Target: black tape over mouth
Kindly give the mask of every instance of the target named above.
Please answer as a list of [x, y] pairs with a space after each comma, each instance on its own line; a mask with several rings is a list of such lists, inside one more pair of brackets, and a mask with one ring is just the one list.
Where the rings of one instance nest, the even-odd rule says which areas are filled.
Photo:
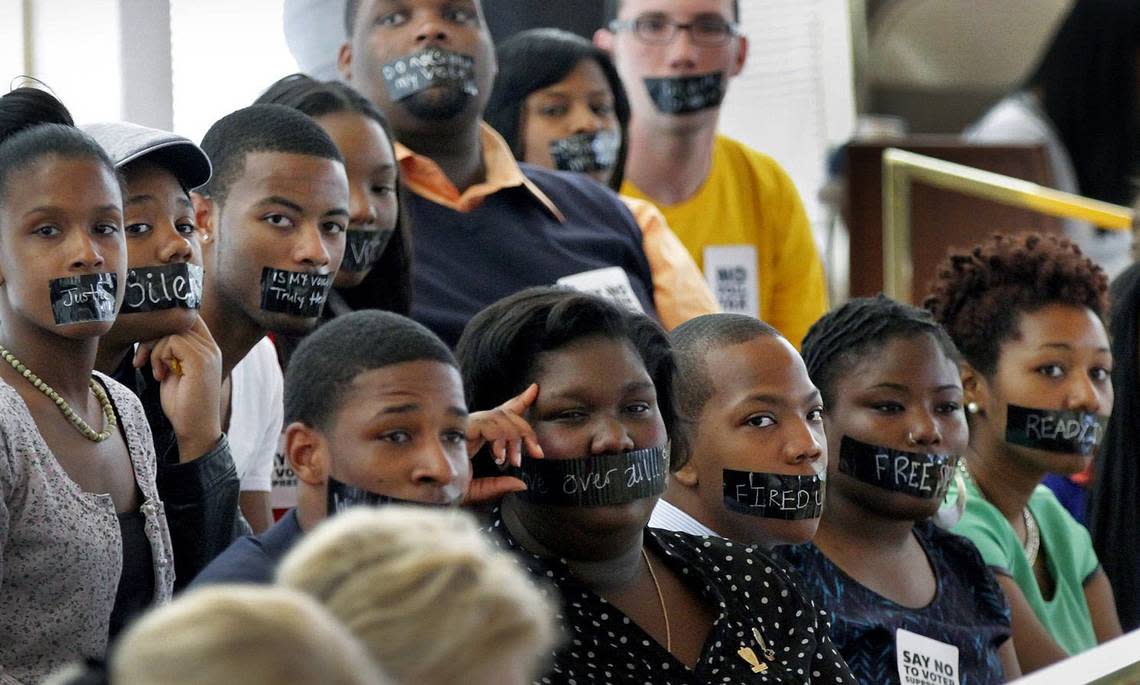
[[201, 266], [185, 262], [158, 266], [127, 269], [127, 280], [121, 314], [143, 313], [178, 308], [193, 310], [199, 309], [201, 304], [203, 283], [203, 270]]
[[606, 130], [590, 133], [582, 133], [551, 141], [549, 149], [556, 170], [583, 173], [611, 170], [616, 166], [621, 142], [620, 136], [616, 132]]
[[392, 102], [398, 102], [435, 86], [448, 85], [471, 97], [477, 95], [479, 91], [474, 68], [474, 57], [450, 51], [440, 47], [429, 47], [393, 60], [381, 66], [381, 74]]
[[367, 271], [373, 267], [380, 257], [395, 232], [395, 229], [365, 230], [351, 229], [346, 232], [346, 246], [344, 256], [340, 266], [340, 270], [357, 273]]
[[50, 299], [54, 320], [57, 325], [66, 325], [91, 322], [114, 321], [116, 313], [117, 274], [108, 272], [59, 278], [51, 280], [49, 286]]
[[665, 447], [653, 447], [630, 452], [609, 454], [573, 459], [538, 459], [524, 458], [521, 469], [514, 469], [512, 474], [524, 481], [529, 489], [516, 494], [526, 500], [538, 503], [569, 506], [599, 506], [623, 504], [660, 495], [665, 491], [668, 472], [667, 455]]
[[839, 458], [839, 471], [868, 484], [890, 491], [905, 494], [922, 499], [943, 500], [952, 480], [960, 456], [955, 454], [924, 453], [908, 452], [869, 444], [844, 436], [841, 442]]
[[411, 500], [406, 500], [371, 492], [357, 487], [348, 485], [329, 476], [327, 486], [326, 509], [328, 515], [331, 516], [356, 506], [378, 507], [390, 504], [399, 504], [432, 507], [446, 507], [453, 506], [455, 502], [445, 503], [428, 503]]
[[724, 75], [721, 71], [701, 75], [654, 78], [643, 79], [656, 109], [665, 114], [686, 114], [717, 107], [722, 103], [726, 93]]
[[265, 267], [262, 271], [261, 281], [262, 293], [260, 306], [263, 311], [286, 314], [306, 318], [316, 318], [320, 316], [333, 280], [333, 275], [288, 271]]
[[819, 518], [823, 510], [826, 488], [826, 476], [818, 474], [808, 475], [791, 475], [723, 469], [723, 494], [725, 507], [731, 511], [764, 518], [784, 520], [798, 520]]
[[1108, 417], [1089, 412], [1030, 408], [1010, 404], [1007, 408], [1006, 441], [1015, 445], [1057, 453], [1090, 456], [1094, 454], [1101, 441], [1108, 422]]

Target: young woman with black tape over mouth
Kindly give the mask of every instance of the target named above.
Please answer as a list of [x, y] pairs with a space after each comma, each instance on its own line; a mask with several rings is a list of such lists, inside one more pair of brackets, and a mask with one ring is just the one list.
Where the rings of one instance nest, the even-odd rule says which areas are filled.
[[[321, 82], [301, 73], [279, 79], [256, 100], [257, 104], [279, 104], [298, 110], [314, 119], [336, 144], [344, 157], [350, 189], [350, 221], [346, 237], [345, 255], [337, 272], [322, 315], [322, 321], [359, 309], [381, 309], [407, 316], [411, 308], [411, 221], [405, 211], [391, 128], [378, 108], [348, 85], [334, 81]], [[299, 337], [277, 335], [275, 340], [283, 368], [299, 341]]]
[[491, 529], [503, 546], [514, 551], [531, 574], [557, 586], [562, 601], [559, 617], [570, 640], [555, 652], [553, 667], [540, 682], [674, 683], [853, 683], [847, 668], [828, 639], [824, 620], [778, 562], [752, 546], [645, 527], [665, 486], [668, 465], [667, 426], [672, 425], [672, 358], [668, 338], [654, 321], [596, 297], [555, 288], [532, 288], [508, 297], [481, 311], [467, 326], [457, 348], [471, 410], [494, 408], [534, 382], [539, 392], [527, 415], [546, 458], [523, 461], [521, 475], [529, 490], [508, 495], [492, 514]]
[[[585, 174], [619, 193], [624, 176], [631, 105], [610, 56], [581, 36], [557, 29], [542, 28], [520, 32], [503, 41], [497, 48], [498, 71], [484, 119], [502, 135], [517, 160], [547, 169]], [[664, 326], [669, 330], [696, 316], [717, 312], [720, 308], [695, 262], [661, 214], [650, 202], [621, 196], [643, 232], [643, 247], [652, 270], [655, 303]]]
[[170, 536], [155, 482], [155, 456], [142, 407], [132, 392], [94, 370], [98, 338], [109, 330], [123, 296], [127, 257], [123, 233], [122, 191], [113, 163], [95, 141], [75, 127], [69, 113], [55, 97], [34, 88], [19, 88], [0, 97], [0, 353], [0, 525], [0, 682], [36, 683], [57, 667], [75, 658], [102, 656], [110, 638], [134, 612], [171, 597], [174, 575]]
[[937, 513], [969, 439], [953, 342], [926, 312], [880, 296], [872, 299], [855, 299], [822, 317], [809, 329], [802, 348], [809, 375], [823, 395], [829, 458], [828, 496], [819, 528], [812, 544], [782, 549], [781, 554], [802, 572], [821, 607], [831, 613], [834, 640], [859, 682], [881, 684], [938, 680], [923, 673], [951, 677], [961, 685], [997, 684], [1019, 676], [1008, 611], [996, 580], [970, 541], [940, 529], [930, 518]]
[[994, 571], [1011, 607], [1015, 642], [1022, 671], [1029, 672], [1095, 646], [1122, 633], [1109, 580], [1100, 565], [1088, 533], [1041, 483], [1047, 473], [1072, 474], [1085, 470], [1095, 454], [1114, 401], [1110, 377], [1113, 361], [1103, 319], [1107, 286], [1105, 273], [1066, 238], [1030, 233], [1012, 236], [996, 236], [966, 251], [952, 253], [942, 265], [925, 304], [952, 337], [962, 355], [961, 374], [970, 428], [970, 449], [965, 464], [966, 512], [954, 530], [970, 538]]
[[108, 153], [122, 177], [127, 264], [123, 303], [111, 331], [100, 338], [96, 367], [133, 391], [142, 401], [155, 446], [158, 490], [167, 506], [176, 566], [176, 590], [187, 586], [193, 577], [232, 542], [237, 531], [239, 480], [228, 440], [222, 431], [220, 413], [222, 355], [199, 313], [203, 289], [202, 243], [211, 237], [196, 224], [189, 190], [207, 182], [212, 174], [209, 158], [197, 145], [178, 135], [125, 122], [92, 124], [84, 128]]

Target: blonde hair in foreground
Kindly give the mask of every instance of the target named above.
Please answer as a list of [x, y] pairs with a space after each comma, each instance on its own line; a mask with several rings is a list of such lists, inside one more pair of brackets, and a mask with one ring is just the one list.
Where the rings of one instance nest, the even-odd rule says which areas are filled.
[[389, 681], [383, 677], [358, 640], [323, 608], [308, 596], [283, 588], [244, 586], [216, 586], [193, 591], [145, 615], [125, 634], [113, 652], [110, 667], [110, 682], [137, 685], [202, 685], [220, 683], [240, 683], [244, 685], [386, 685]]
[[504, 682], [506, 677], [492, 675], [509, 663], [528, 682], [554, 647], [555, 629], [551, 604], [509, 555], [496, 549], [479, 530], [473, 517], [458, 510], [437, 510], [421, 507], [389, 505], [376, 509], [360, 507], [334, 517], [315, 529], [279, 564], [278, 583], [312, 594], [357, 635], [387, 672], [399, 681], [418, 684]]

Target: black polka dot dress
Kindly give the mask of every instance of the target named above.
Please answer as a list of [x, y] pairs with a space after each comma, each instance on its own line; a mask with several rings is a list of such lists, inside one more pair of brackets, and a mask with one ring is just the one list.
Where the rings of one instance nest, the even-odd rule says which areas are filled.
[[555, 652], [550, 672], [535, 680], [536, 685], [581, 685], [599, 683], [619, 685], [688, 685], [721, 683], [854, 685], [855, 681], [827, 635], [826, 619], [798, 588], [785, 568], [756, 548], [724, 540], [647, 528], [644, 541], [701, 597], [718, 611], [696, 667], [690, 670], [623, 613], [576, 579], [564, 560], [542, 558], [524, 550], [503, 525], [496, 510], [490, 530], [501, 545], [515, 553], [531, 575], [558, 589], [561, 595], [558, 618], [567, 637]]

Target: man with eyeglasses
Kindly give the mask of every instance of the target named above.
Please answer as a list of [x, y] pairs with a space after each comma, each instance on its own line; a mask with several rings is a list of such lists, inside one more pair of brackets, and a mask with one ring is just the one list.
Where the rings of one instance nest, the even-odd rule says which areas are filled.
[[703, 271], [723, 310], [763, 318], [797, 347], [810, 325], [827, 310], [823, 269], [800, 197], [789, 176], [773, 159], [717, 132], [720, 107], [729, 81], [743, 70], [749, 46], [739, 27], [739, 3], [735, 0], [606, 0], [607, 26], [595, 32], [595, 44], [611, 53], [628, 92], [632, 112], [624, 194], [656, 203]]

